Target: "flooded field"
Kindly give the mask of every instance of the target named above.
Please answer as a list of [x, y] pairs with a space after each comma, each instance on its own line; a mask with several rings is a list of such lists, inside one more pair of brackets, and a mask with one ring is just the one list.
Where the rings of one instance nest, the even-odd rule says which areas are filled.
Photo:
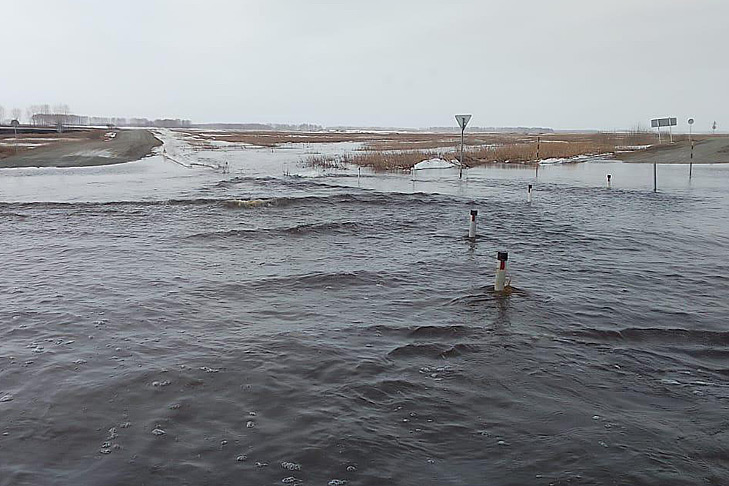
[[[141, 161], [105, 167], [0, 170], [0, 216], [3, 248], [0, 258], [0, 485], [250, 485], [279, 484], [346, 485], [606, 485], [726, 484], [729, 479], [729, 257], [729, 165], [694, 165], [690, 181], [686, 165], [658, 166], [658, 193], [653, 193], [653, 166], [609, 161], [547, 165], [535, 168], [483, 167], [466, 171], [461, 181], [456, 170], [427, 170], [412, 174], [314, 170], [299, 163], [312, 153], [337, 153], [355, 148], [351, 144], [293, 145], [270, 149], [228, 143], [202, 152], [167, 134], [163, 153]], [[492, 293], [496, 251], [507, 251], [515, 293], [505, 297]], [[478, 238], [466, 239], [470, 209], [478, 209]], [[526, 203], [527, 184], [534, 184], [534, 202]]]

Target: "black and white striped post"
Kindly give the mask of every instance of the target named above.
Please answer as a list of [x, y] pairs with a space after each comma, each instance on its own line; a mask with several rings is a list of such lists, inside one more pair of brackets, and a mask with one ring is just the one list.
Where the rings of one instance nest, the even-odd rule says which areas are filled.
[[473, 239], [475, 239], [476, 235], [476, 219], [478, 212], [477, 210], [471, 210], [470, 213], [470, 222], [469, 227], [468, 238]]
[[502, 292], [505, 290], [506, 280], [507, 263], [508, 257], [508, 252], [497, 252], [497, 266], [494, 286], [494, 290], [498, 292]]

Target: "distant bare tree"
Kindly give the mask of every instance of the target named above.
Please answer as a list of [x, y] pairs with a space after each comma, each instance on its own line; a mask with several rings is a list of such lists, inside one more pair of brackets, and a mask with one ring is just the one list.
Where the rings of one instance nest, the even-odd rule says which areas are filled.
[[20, 121], [21, 116], [22, 114], [22, 110], [19, 108], [13, 108], [11, 112], [13, 119]]
[[5, 117], [5, 109], [0, 104], [0, 124], [1, 124]]
[[55, 114], [68, 115], [70, 114], [70, 109], [68, 105], [66, 104], [56, 104], [58, 105], [54, 105], [53, 109]]

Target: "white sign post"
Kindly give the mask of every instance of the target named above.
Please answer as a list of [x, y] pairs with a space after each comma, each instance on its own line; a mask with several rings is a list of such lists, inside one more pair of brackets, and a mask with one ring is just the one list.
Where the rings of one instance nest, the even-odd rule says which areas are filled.
[[459, 178], [462, 178], [463, 168], [464, 143], [464, 132], [466, 127], [472, 116], [472, 115], [469, 114], [465, 115], [455, 115], [456, 120], [461, 128], [461, 144], [460, 157], [459, 166], [460, 164]]
[[672, 118], [668, 118], [654, 119], [651, 120], [651, 128], [658, 128], [659, 145], [661, 143], [660, 130], [661, 127], [669, 127], [670, 141], [673, 144], [672, 136], [671, 127], [677, 125], [677, 121], [676, 118]]

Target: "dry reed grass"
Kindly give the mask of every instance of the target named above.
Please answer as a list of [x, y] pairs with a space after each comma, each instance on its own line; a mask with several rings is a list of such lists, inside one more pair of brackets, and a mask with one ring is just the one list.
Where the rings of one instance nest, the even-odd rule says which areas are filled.
[[308, 157], [304, 162], [309, 166], [326, 169], [343, 169], [350, 165], [354, 165], [362, 167], [369, 167], [376, 171], [410, 170], [416, 164], [425, 159], [435, 157], [447, 157], [452, 158], [452, 156], [445, 153], [437, 154], [428, 153], [428, 154], [418, 151], [399, 151], [395, 152], [381, 151], [366, 151], [335, 156], [331, 155], [316, 155]]
[[[307, 144], [353, 142], [361, 144], [355, 153], [337, 156], [314, 155], [304, 161], [310, 166], [328, 169], [340, 169], [350, 164], [372, 168], [376, 170], [408, 170], [422, 160], [437, 157], [449, 160], [457, 157], [461, 135], [452, 133], [406, 132], [280, 132], [191, 131], [184, 131], [192, 143], [199, 148], [209, 150], [218, 148], [211, 141], [237, 142], [262, 147], [273, 147], [289, 143], [303, 143]], [[512, 133], [467, 133], [464, 140], [465, 146], [464, 163], [470, 166], [509, 162], [526, 164], [549, 158], [567, 158], [590, 155], [613, 153], [620, 148], [656, 144], [656, 135], [650, 132], [635, 130], [630, 132], [612, 133], [550, 133], [539, 135]]]
[[[532, 135], [510, 134], [477, 134], [467, 137], [467, 145], [464, 155], [464, 165], [475, 166], [496, 163], [506, 163], [531, 164], [543, 159], [556, 158], [569, 158], [602, 154], [612, 154], [622, 147], [649, 145], [655, 142], [655, 135], [644, 132], [637, 133], [587, 133]], [[364, 150], [342, 157], [327, 156], [325, 160], [318, 156], [307, 159], [308, 164], [323, 168], [342, 168], [348, 164], [369, 167], [377, 171], [398, 170], [409, 170], [420, 161], [435, 157], [449, 160], [458, 158], [458, 145], [453, 136], [446, 134], [427, 134], [426, 138], [415, 142], [412, 137], [402, 137], [397, 140], [367, 142]], [[426, 149], [445, 147], [450, 143], [452, 149], [434, 152]], [[425, 146], [425, 149], [412, 150], [413, 145]], [[388, 148], [388, 150], [375, 150], [376, 147]]]

